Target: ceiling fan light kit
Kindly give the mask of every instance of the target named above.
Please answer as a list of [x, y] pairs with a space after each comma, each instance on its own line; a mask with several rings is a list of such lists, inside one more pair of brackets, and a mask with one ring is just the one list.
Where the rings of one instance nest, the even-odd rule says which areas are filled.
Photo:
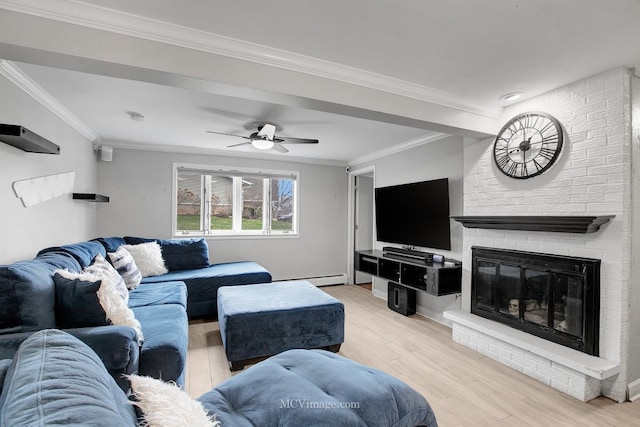
[[267, 150], [273, 148], [274, 144], [275, 143], [271, 140], [265, 139], [253, 139], [251, 142], [252, 146], [257, 149], [263, 150]]
[[248, 140], [242, 143], [226, 146], [229, 148], [245, 145], [250, 145], [255, 148], [261, 150], [267, 150], [272, 149], [281, 153], [287, 153], [290, 151], [282, 144], [316, 144], [320, 141], [316, 139], [307, 139], [287, 137], [275, 137], [275, 130], [280, 127], [276, 124], [266, 123], [258, 126], [258, 131], [251, 134], [249, 137], [245, 136], [226, 133], [213, 131], [207, 131], [205, 132], [216, 134], [241, 138], [246, 140]]

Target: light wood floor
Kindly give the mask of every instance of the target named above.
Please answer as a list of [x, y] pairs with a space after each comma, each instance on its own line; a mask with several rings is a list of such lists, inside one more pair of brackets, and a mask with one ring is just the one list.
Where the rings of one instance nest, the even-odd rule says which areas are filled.
[[[385, 301], [372, 296], [371, 292], [358, 286], [336, 286], [321, 288], [345, 303], [345, 341], [339, 354], [364, 364], [372, 366], [400, 378], [422, 394], [430, 403], [441, 427], [465, 426], [595, 426], [640, 426], [640, 401], [619, 404], [605, 398], [599, 398], [585, 404], [579, 401], [453, 342], [450, 328], [416, 315], [406, 317], [387, 309]], [[192, 322], [190, 326], [186, 389], [191, 396], [196, 397], [231, 376], [222, 346], [217, 322]]]

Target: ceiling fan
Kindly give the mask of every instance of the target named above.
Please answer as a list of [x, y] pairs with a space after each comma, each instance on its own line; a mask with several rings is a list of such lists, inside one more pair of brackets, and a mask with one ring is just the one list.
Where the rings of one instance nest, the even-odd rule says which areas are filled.
[[227, 146], [228, 148], [251, 144], [256, 149], [264, 150], [273, 149], [284, 154], [290, 151], [282, 144], [316, 144], [320, 141], [316, 139], [307, 139], [287, 137], [275, 137], [276, 125], [274, 124], [266, 123], [259, 126], [257, 132], [253, 132], [249, 137], [245, 136], [219, 132], [211, 131], [206, 131], [209, 133], [231, 136], [246, 139], [247, 141], [237, 144]]

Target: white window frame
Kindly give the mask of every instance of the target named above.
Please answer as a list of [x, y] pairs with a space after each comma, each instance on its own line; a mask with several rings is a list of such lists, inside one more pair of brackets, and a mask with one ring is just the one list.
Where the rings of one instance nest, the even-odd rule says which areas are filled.
[[[299, 238], [299, 211], [300, 171], [249, 168], [183, 163], [172, 163], [172, 226], [171, 234], [175, 237], [202, 237], [218, 239], [259, 238]], [[199, 231], [182, 232], [177, 229], [177, 205], [178, 173], [181, 169], [209, 172], [213, 175], [218, 174], [226, 174], [233, 175], [233, 211], [239, 215], [234, 214], [232, 218], [232, 230], [211, 230], [207, 232]], [[254, 177], [263, 175], [265, 179], [282, 178], [289, 178], [293, 180], [293, 190], [294, 204], [291, 231], [266, 229], [260, 230], [241, 230], [242, 218], [242, 185], [237, 184], [243, 175]], [[270, 195], [269, 186], [265, 185], [263, 189], [263, 203], [269, 203]], [[269, 224], [270, 210], [270, 209], [263, 209], [263, 224]], [[202, 197], [202, 207], [201, 212], [208, 212], [207, 203]], [[201, 215], [201, 219], [207, 215]]]

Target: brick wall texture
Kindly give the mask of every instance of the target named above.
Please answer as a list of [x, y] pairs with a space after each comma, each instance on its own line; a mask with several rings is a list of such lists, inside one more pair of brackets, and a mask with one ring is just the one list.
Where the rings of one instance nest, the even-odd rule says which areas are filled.
[[[630, 280], [631, 216], [631, 134], [630, 69], [619, 68], [577, 82], [507, 108], [502, 121], [504, 123], [517, 114], [528, 111], [544, 111], [558, 119], [564, 128], [565, 138], [561, 155], [555, 165], [542, 175], [527, 180], [517, 180], [506, 177], [497, 169], [493, 161], [493, 140], [466, 141], [464, 151], [464, 215], [615, 215], [614, 219], [598, 232], [586, 234], [552, 233], [464, 229], [463, 234], [463, 309], [470, 310], [471, 246], [485, 246], [601, 259], [601, 306], [600, 357], [613, 361], [619, 361], [622, 367], [620, 374], [599, 384], [601, 393], [617, 401], [625, 400], [629, 318], [628, 304]], [[594, 384], [586, 384], [585, 388], [593, 394]], [[547, 382], [553, 386], [554, 379], [550, 378]]]

